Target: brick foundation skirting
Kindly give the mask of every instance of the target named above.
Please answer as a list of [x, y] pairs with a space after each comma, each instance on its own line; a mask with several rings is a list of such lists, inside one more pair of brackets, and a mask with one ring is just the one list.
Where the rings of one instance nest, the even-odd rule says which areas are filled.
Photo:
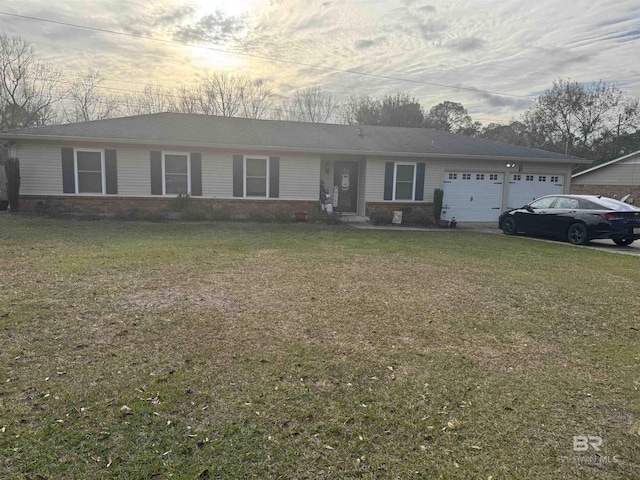
[[636, 205], [640, 204], [640, 185], [588, 185], [571, 183], [571, 194], [587, 194], [600, 195], [619, 199], [628, 194], [633, 196]]
[[[149, 211], [165, 210], [169, 208], [173, 199], [165, 197], [154, 198], [150, 197], [93, 196], [36, 196], [26, 195], [20, 197], [20, 210], [27, 212], [34, 212], [38, 210], [39, 202], [42, 206], [55, 204], [70, 212], [81, 212], [103, 214], [113, 214], [134, 209]], [[249, 214], [270, 214], [278, 212], [286, 212], [311, 211], [318, 208], [318, 201], [279, 200], [275, 199], [266, 200], [228, 199], [219, 199], [191, 197], [194, 202], [209, 208], [226, 211], [232, 214], [244, 215]]]

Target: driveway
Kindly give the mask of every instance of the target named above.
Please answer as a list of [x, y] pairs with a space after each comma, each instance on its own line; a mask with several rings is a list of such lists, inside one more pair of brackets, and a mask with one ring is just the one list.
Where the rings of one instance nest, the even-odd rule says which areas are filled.
[[638, 240], [629, 246], [623, 247], [616, 246], [611, 240], [593, 240], [588, 247], [594, 249], [608, 251], [615, 253], [619, 253], [640, 256], [640, 240]]

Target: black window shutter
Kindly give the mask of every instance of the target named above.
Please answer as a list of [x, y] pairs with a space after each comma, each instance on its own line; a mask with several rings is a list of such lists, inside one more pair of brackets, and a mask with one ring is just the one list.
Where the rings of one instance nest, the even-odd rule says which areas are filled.
[[244, 176], [243, 155], [233, 155], [233, 197], [244, 197]]
[[279, 198], [279, 157], [269, 157], [269, 198]]
[[424, 191], [425, 169], [425, 162], [420, 162], [422, 163], [417, 163], [416, 176], [415, 195], [414, 197], [416, 201], [423, 201], [424, 197]]
[[163, 183], [162, 172], [162, 153], [159, 151], [150, 151], [150, 162], [151, 184], [151, 195], [163, 195], [162, 181]]
[[394, 169], [394, 162], [385, 162], [385, 168], [384, 191], [384, 200], [393, 200], [393, 191]]
[[63, 193], [76, 193], [75, 188], [75, 179], [74, 156], [74, 152], [73, 148], [66, 147], [62, 147], [61, 150], [62, 165]]
[[110, 149], [105, 149], [105, 158], [106, 194], [118, 194], [117, 166], [117, 154], [116, 150]]
[[202, 170], [201, 153], [190, 153], [191, 163], [191, 196], [202, 196]]

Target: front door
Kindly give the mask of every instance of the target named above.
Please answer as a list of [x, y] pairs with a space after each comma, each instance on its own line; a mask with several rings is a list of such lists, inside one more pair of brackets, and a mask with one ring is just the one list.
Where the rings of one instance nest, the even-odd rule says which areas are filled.
[[354, 161], [336, 161], [334, 164], [334, 186], [337, 186], [338, 198], [337, 207], [335, 207], [336, 212], [349, 213], [356, 212], [357, 208], [358, 167], [358, 162]]

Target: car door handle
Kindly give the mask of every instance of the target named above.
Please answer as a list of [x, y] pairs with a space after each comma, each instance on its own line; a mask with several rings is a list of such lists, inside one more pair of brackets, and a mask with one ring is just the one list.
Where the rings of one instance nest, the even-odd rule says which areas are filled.
[[570, 214], [576, 213], [576, 210], [572, 210], [567, 213], [571, 213]]

